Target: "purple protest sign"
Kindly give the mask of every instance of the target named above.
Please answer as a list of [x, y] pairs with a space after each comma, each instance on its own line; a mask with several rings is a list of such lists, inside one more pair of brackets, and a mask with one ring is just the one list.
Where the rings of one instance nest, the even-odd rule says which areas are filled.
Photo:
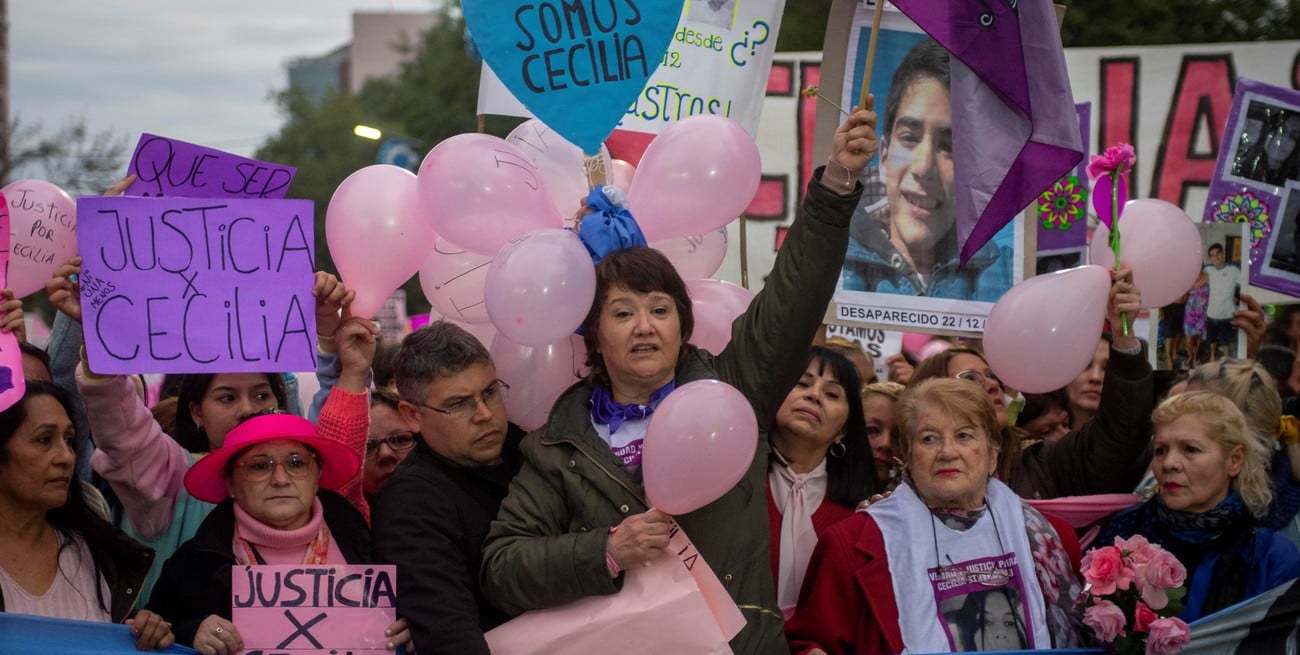
[[1250, 239], [1249, 250], [1250, 284], [1293, 296], [1300, 296], [1300, 209], [1300, 92], [1241, 77], [1236, 86], [1232, 108], [1226, 123], [1202, 221], [1246, 223]]
[[[1089, 184], [1086, 174], [1087, 156], [1073, 170], [1040, 195], [1038, 201], [1029, 208], [1029, 215], [1037, 218], [1037, 248], [1040, 258], [1047, 256], [1058, 256], [1069, 252], [1081, 257], [1087, 242], [1087, 200], [1089, 192]], [[1091, 103], [1076, 103], [1075, 108], [1079, 119], [1081, 140], [1086, 154], [1090, 127]]]
[[244, 642], [245, 652], [312, 654], [390, 655], [384, 630], [395, 621], [396, 574], [394, 565], [281, 565], [237, 566], [232, 569], [232, 620]]
[[296, 171], [294, 167], [265, 162], [182, 141], [145, 133], [141, 137], [129, 163], [128, 174], [136, 174], [137, 178], [125, 192], [130, 196], [174, 196], [220, 198], [284, 198]]
[[83, 197], [78, 202], [78, 245], [83, 261], [80, 281], [85, 342], [91, 370], [99, 373], [159, 373], [304, 371], [315, 370], [314, 254], [313, 205], [307, 200]]
[[[22, 356], [15, 333], [0, 333], [0, 412], [21, 400], [25, 392], [25, 379], [23, 375]], [[10, 217], [8, 205], [3, 195], [0, 195], [0, 288], [8, 288], [8, 266], [10, 255]]]

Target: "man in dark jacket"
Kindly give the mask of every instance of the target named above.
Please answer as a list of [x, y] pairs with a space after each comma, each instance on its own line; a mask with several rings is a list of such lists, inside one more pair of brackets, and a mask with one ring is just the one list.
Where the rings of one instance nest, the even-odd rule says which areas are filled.
[[416, 446], [385, 485], [373, 510], [374, 546], [378, 560], [398, 565], [398, 615], [408, 619], [416, 652], [424, 654], [490, 655], [483, 633], [509, 618], [490, 605], [480, 593], [478, 581], [483, 541], [513, 478], [519, 469], [518, 444], [524, 432], [507, 423], [504, 403], [509, 386], [499, 380], [487, 349], [472, 335], [451, 323], [440, 321], [408, 335], [396, 357], [395, 375], [400, 398], [399, 413], [408, 424], [420, 427]]

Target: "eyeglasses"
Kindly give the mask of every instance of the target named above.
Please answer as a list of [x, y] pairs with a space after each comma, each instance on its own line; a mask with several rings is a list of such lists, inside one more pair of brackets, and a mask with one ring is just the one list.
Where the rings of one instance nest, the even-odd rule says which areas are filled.
[[386, 444], [389, 448], [395, 452], [404, 452], [411, 449], [415, 446], [415, 439], [413, 434], [409, 432], [396, 432], [383, 438], [371, 439], [367, 440], [365, 449], [366, 457], [370, 457], [376, 454], [381, 444]]
[[465, 419], [473, 416], [476, 412], [480, 403], [490, 408], [497, 407], [503, 405], [508, 395], [509, 385], [499, 379], [476, 396], [472, 395], [456, 401], [443, 408], [434, 407], [420, 402], [408, 401], [417, 406], [450, 416], [455, 419]]
[[308, 475], [315, 469], [316, 458], [314, 453], [302, 454], [295, 453], [286, 458], [280, 459], [268, 456], [258, 456], [236, 463], [235, 467], [243, 469], [248, 478], [255, 481], [271, 478], [278, 464], [282, 466], [290, 477], [302, 477]]
[[987, 380], [992, 380], [1001, 388], [1002, 384], [999, 378], [993, 374], [991, 370], [986, 369], [982, 372], [975, 369], [968, 369], [959, 372], [952, 377], [973, 382], [983, 388]]

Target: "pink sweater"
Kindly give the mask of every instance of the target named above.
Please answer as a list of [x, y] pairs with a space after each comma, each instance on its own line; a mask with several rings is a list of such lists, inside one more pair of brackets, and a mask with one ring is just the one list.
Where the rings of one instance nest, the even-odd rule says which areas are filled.
[[[235, 525], [235, 534], [253, 544], [267, 565], [295, 565], [303, 563], [306, 550], [316, 535], [323, 520], [323, 510], [320, 502], [317, 498], [313, 503], [311, 519], [302, 527], [292, 530], [280, 530], [267, 525], [252, 517], [237, 504], [234, 505]], [[330, 539], [325, 564], [347, 564], [346, 560], [336, 544], [336, 540]]]

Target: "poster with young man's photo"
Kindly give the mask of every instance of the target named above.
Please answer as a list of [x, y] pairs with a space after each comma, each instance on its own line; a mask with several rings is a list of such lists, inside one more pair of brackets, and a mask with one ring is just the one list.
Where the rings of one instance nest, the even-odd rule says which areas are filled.
[[1296, 214], [1300, 209], [1295, 191], [1300, 182], [1300, 92], [1240, 78], [1235, 91], [1233, 106], [1227, 121], [1203, 219], [1207, 223], [1236, 223], [1246, 225], [1250, 237], [1245, 267], [1249, 268], [1252, 285], [1292, 296], [1300, 296], [1300, 242], [1296, 241]]
[[1150, 342], [1157, 344], [1154, 367], [1164, 369], [1187, 369], [1225, 357], [1244, 357], [1246, 352], [1246, 334], [1230, 324], [1233, 312], [1243, 308], [1240, 296], [1251, 282], [1247, 257], [1250, 241], [1249, 229], [1246, 225], [1234, 223], [1201, 223], [1196, 225], [1201, 236], [1202, 270], [1187, 295], [1159, 310], [1159, 319], [1150, 323]]
[[[850, 241], [835, 297], [838, 321], [884, 326], [903, 331], [961, 334], [981, 332], [991, 305], [1024, 276], [1023, 219], [1016, 219], [961, 266], [954, 184], [952, 109], [950, 95], [951, 62], [949, 52], [918, 29], [906, 16], [887, 6], [882, 21], [869, 88], [876, 98], [875, 109], [879, 117], [880, 151], [877, 160], [863, 174], [864, 195], [851, 220]], [[839, 101], [846, 108], [858, 103], [874, 9], [858, 2], [844, 53], [825, 52], [825, 60], [843, 56], [843, 77]]]

